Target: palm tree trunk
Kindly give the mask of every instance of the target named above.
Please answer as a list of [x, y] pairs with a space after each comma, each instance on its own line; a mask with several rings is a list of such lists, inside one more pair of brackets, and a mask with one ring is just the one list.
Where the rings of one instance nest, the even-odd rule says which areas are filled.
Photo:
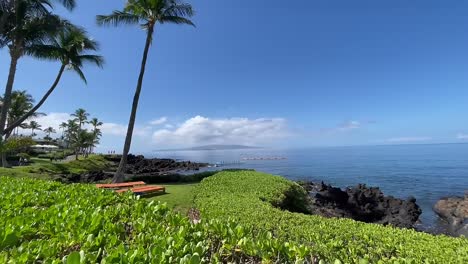
[[[0, 144], [3, 144], [3, 138], [6, 122], [8, 111], [10, 107], [11, 101], [11, 96], [13, 88], [16, 71], [17, 64], [20, 57], [20, 53], [13, 49], [10, 51], [11, 57], [10, 68], [8, 78], [5, 89], [4, 96], [3, 104], [1, 108], [0, 119]], [[7, 164], [3, 162], [4, 160], [2, 159], [2, 167], [5, 167]]]
[[47, 92], [46, 93], [36, 105], [29, 111], [21, 117], [15, 121], [5, 129], [4, 133], [7, 133], [12, 130], [19, 126], [27, 119], [37, 111], [44, 103], [55, 89], [57, 86], [62, 76], [66, 66], [62, 65], [54, 82]]
[[[1, 160], [3, 167], [7, 167], [5, 168], [11, 167], [8, 162], [7, 159], [7, 152], [3, 152], [2, 154], [1, 152]], [[5, 138], [4, 137], [5, 142], [8, 140], [11, 135], [11, 133], [6, 133]]]
[[139, 100], [140, 95], [144, 76], [149, 49], [151, 45], [153, 32], [154, 30], [154, 25], [150, 25], [147, 32], [145, 47], [141, 64], [141, 68], [136, 89], [134, 96], [131, 113], [130, 117], [125, 141], [122, 156], [118, 168], [113, 178], [112, 182], [115, 183], [124, 182], [124, 174], [125, 168], [127, 164], [127, 159], [131, 144], [134, 127]]

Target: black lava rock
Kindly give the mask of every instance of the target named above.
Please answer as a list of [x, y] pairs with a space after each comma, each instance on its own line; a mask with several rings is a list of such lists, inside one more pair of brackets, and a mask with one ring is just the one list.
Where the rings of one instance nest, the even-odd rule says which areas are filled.
[[343, 190], [323, 183], [317, 184], [310, 182], [300, 183], [309, 193], [309, 209], [312, 213], [328, 217], [343, 217], [369, 223], [375, 223], [405, 228], [412, 228], [417, 221], [422, 211], [416, 203], [416, 199], [412, 196], [406, 200], [398, 199], [391, 196], [385, 196], [379, 188], [371, 187], [361, 184], [354, 187]]

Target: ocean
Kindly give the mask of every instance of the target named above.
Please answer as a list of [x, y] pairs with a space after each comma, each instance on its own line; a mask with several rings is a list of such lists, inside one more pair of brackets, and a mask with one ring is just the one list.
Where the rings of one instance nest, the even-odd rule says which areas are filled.
[[468, 144], [434, 144], [430, 145], [406, 145], [333, 147], [298, 149], [256, 149], [234, 150], [192, 151], [168, 151], [151, 153], [154, 157], [205, 162], [220, 165], [216, 168], [209, 168], [208, 170], [231, 168], [242, 168], [255, 170], [283, 176], [292, 180], [308, 180], [318, 182], [322, 181], [342, 188], [363, 183], [369, 186], [379, 187], [385, 194], [404, 199], [410, 196], [414, 196], [423, 212], [420, 218], [419, 228], [429, 231], [434, 231], [441, 227], [440, 220], [431, 208], [441, 197], [457, 195], [462, 196], [468, 189]]

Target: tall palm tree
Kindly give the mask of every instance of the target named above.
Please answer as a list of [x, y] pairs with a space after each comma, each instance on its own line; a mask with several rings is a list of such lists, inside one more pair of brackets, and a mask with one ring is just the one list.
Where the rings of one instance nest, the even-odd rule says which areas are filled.
[[99, 140], [102, 135], [101, 129], [97, 128], [103, 125], [103, 122], [101, 122], [96, 118], [92, 118], [89, 123], [90, 124], [91, 124], [93, 128], [91, 132], [92, 133], [94, 138], [93, 142], [94, 142], [92, 146], [90, 146], [89, 150], [90, 154], [95, 146], [95, 145], [99, 143]]
[[11, 131], [27, 119], [34, 115], [35, 112], [41, 107], [58, 85], [65, 70], [68, 69], [76, 72], [85, 83], [88, 83], [82, 69], [83, 65], [86, 63], [91, 63], [96, 65], [101, 68], [104, 62], [102, 56], [91, 54], [86, 54], [87, 51], [98, 51], [98, 43], [87, 36], [86, 30], [71, 25], [65, 30], [58, 33], [56, 37], [47, 44], [34, 46], [28, 49], [28, 54], [30, 54], [37, 58], [52, 60], [57, 60], [61, 62], [61, 67], [53, 84], [37, 104], [17, 120], [5, 129], [5, 133]]
[[[42, 45], [41, 43], [52, 35], [63, 28], [68, 22], [63, 20], [58, 16], [51, 13], [49, 9], [53, 7], [53, 2], [49, 0], [4, 0], [3, 4], [0, 9], [1, 23], [2, 29], [0, 39], [0, 48], [7, 46], [9, 50], [10, 60], [9, 72], [5, 87], [3, 107], [0, 116], [0, 143], [3, 139], [4, 131], [7, 118], [7, 114], [11, 103], [11, 95], [16, 74], [16, 70], [19, 59], [28, 53], [29, 49]], [[57, 2], [61, 2], [69, 11], [75, 7], [75, 0], [61, 0]]]
[[74, 119], [71, 119], [66, 122], [65, 139], [68, 148], [71, 142], [72, 135], [78, 131], [79, 129], [78, 125]]
[[63, 130], [62, 131], [62, 138], [63, 140], [65, 130], [67, 127], [68, 126], [66, 122], [62, 122], [59, 126], [59, 129]]
[[149, 49], [151, 45], [156, 24], [174, 23], [175, 24], [186, 24], [194, 26], [194, 23], [189, 19], [194, 13], [191, 4], [182, 3], [177, 0], [128, 0], [122, 11], [115, 10], [112, 14], [105, 16], [101, 15], [96, 17], [99, 25], [111, 25], [116, 26], [125, 24], [140, 25], [146, 32], [146, 39], [140, 71], [134, 96], [132, 106], [122, 157], [118, 168], [112, 182], [122, 182], [124, 179], [124, 172], [127, 162], [127, 157], [130, 149], [138, 105], [140, 95], [142, 86]]
[[34, 121], [30, 121], [28, 125], [28, 128], [31, 129], [31, 137], [34, 137], [35, 134], [34, 133], [35, 130], [41, 130], [42, 126], [40, 124], [33, 120]]
[[79, 129], [81, 129], [83, 124], [87, 121], [89, 114], [90, 113], [87, 113], [85, 109], [81, 108], [80, 108], [75, 111], [76, 112], [70, 115], [73, 117], [75, 117], [75, 120], [79, 122], [78, 123]]

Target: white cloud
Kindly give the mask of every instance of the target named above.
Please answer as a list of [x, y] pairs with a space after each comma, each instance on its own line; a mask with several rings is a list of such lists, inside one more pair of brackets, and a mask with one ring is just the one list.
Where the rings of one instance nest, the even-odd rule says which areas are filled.
[[457, 135], [457, 139], [463, 140], [467, 140], [468, 138], [468, 134], [460, 133]]
[[149, 124], [154, 126], [161, 125], [167, 122], [168, 118], [166, 117], [160, 117], [162, 118], [155, 119], [149, 122]]
[[42, 128], [52, 127], [58, 130], [61, 123], [66, 122], [69, 118], [70, 120], [70, 115], [67, 113], [50, 113], [45, 116], [41, 116], [37, 118], [33, 119], [36, 121], [42, 126]]
[[286, 123], [286, 119], [278, 118], [268, 119], [264, 118], [256, 119], [240, 118], [218, 119], [212, 119], [200, 116], [196, 116], [187, 120], [173, 129], [167, 128], [158, 130], [153, 133], [153, 140], [156, 144], [166, 146], [187, 146], [205, 144], [237, 144], [256, 145], [273, 142], [288, 135]]
[[[59, 127], [62, 122], [66, 122], [70, 117], [71, 116], [67, 113], [50, 113], [45, 116], [41, 116], [34, 119], [34, 120], [40, 124], [42, 129], [44, 129], [48, 127], [53, 127], [59, 134]], [[28, 129], [20, 129], [19, 133], [22, 134], [29, 135], [32, 131]], [[35, 134], [36, 134], [40, 135], [38, 136], [42, 136], [45, 134], [40, 131], [35, 130]]]
[[174, 125], [170, 124], [166, 124], [164, 127], [167, 129], [171, 129], [174, 128]]
[[360, 123], [362, 122], [350, 120], [338, 126], [338, 130], [345, 131], [350, 130], [357, 129], [361, 128], [362, 124]]
[[428, 141], [433, 139], [430, 137], [398, 137], [396, 138], [391, 138], [386, 140], [387, 142], [394, 143], [402, 143], [417, 142]]

